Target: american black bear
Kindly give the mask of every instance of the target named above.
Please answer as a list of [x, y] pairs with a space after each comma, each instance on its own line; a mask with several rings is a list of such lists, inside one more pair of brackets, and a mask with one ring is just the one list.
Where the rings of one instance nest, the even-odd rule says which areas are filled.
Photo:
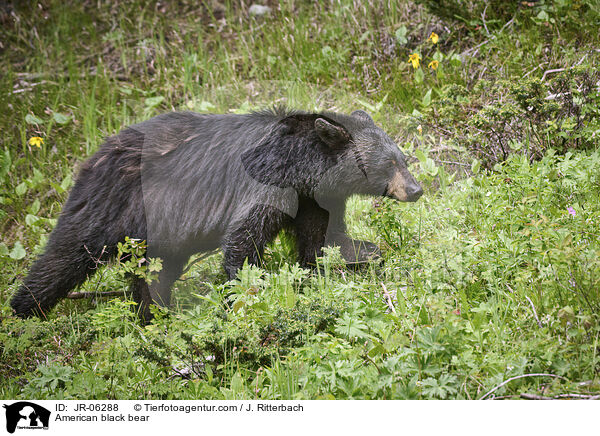
[[134, 299], [141, 304], [142, 316], [149, 316], [148, 305], [153, 301], [167, 306], [170, 299], [170, 289], [191, 255], [220, 248], [224, 250], [224, 268], [231, 279], [246, 260], [254, 264], [259, 263], [264, 247], [284, 228], [296, 234], [299, 261], [303, 265], [313, 264], [324, 246], [338, 245], [348, 263], [361, 262], [379, 250], [373, 243], [353, 240], [347, 236], [344, 221], [345, 201], [354, 194], [392, 197], [401, 201], [416, 201], [422, 194], [422, 188], [408, 171], [403, 153], [365, 111], [356, 111], [349, 115], [333, 113], [312, 113], [275, 109], [242, 115], [228, 114], [167, 113], [130, 127], [109, 138], [83, 166], [43, 253], [33, 265], [23, 284], [10, 302], [18, 316], [42, 315], [95, 272], [99, 260], [114, 257], [117, 244], [127, 236], [147, 241], [147, 257], [160, 257], [164, 263], [158, 279], [148, 286], [143, 279], [131, 278]]

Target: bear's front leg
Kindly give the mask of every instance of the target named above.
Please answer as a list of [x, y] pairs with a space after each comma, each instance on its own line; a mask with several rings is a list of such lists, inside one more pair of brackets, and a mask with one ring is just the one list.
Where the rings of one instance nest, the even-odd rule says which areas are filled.
[[340, 252], [347, 265], [353, 266], [357, 266], [379, 258], [381, 257], [381, 253], [377, 245], [371, 242], [367, 241], [353, 239], [344, 234], [345, 238], [341, 238], [335, 241], [333, 245], [340, 246]]
[[299, 210], [294, 222], [300, 265], [305, 266], [315, 266], [317, 257], [322, 255], [322, 247], [327, 246], [340, 246], [340, 253], [348, 265], [358, 265], [366, 263], [380, 256], [380, 249], [372, 242], [352, 239], [346, 233], [346, 228], [344, 220], [345, 208], [341, 202], [337, 207], [332, 206], [329, 211], [321, 208], [315, 200], [305, 200], [300, 202]]
[[230, 280], [235, 278], [239, 269], [241, 269], [246, 259], [248, 259], [248, 263], [254, 265], [259, 265], [263, 254], [265, 245], [276, 237], [279, 232], [284, 226], [289, 218], [284, 212], [271, 206], [262, 205], [258, 205], [253, 207], [249, 214], [242, 221], [237, 221], [226, 237], [223, 245], [224, 257], [224, 267]]

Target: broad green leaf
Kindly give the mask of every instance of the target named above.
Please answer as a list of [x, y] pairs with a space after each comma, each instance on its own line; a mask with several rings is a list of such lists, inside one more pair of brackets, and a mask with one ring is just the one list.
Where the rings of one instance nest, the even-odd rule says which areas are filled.
[[16, 186], [15, 191], [15, 192], [17, 196], [21, 196], [25, 194], [27, 191], [27, 185], [25, 182], [21, 182], [20, 184]]
[[153, 108], [159, 105], [164, 99], [164, 97], [162, 96], [157, 96], [153, 97], [149, 97], [145, 99], [145, 105], [150, 108]]
[[33, 203], [30, 205], [28, 209], [30, 213], [35, 215], [39, 212], [41, 204], [39, 200], [40, 199], [35, 199]]
[[63, 180], [60, 185], [64, 193], [72, 184], [73, 183], [71, 174], [68, 174]]
[[38, 222], [40, 218], [36, 216], [31, 214], [27, 214], [25, 220], [27, 226], [33, 226]]
[[402, 25], [397, 29], [395, 33], [396, 39], [397, 42], [402, 45], [406, 44], [408, 42], [406, 37], [407, 31], [406, 25]]
[[35, 125], [43, 124], [43, 120], [42, 120], [34, 115], [30, 114], [27, 114], [25, 117], [25, 121], [29, 124], [37, 124]]
[[419, 68], [415, 70], [414, 77], [415, 82], [418, 84], [422, 83], [424, 79], [424, 74], [422, 69], [420, 68]]
[[453, 54], [450, 59], [450, 61], [451, 65], [457, 67], [461, 65], [462, 65], [462, 60], [459, 54]]
[[26, 252], [21, 242], [17, 241], [14, 245], [13, 248], [9, 254], [9, 257], [16, 260], [19, 260], [25, 257], [26, 253]]
[[417, 148], [414, 152], [415, 156], [420, 162], [424, 163], [427, 161], [427, 157], [422, 150], [418, 149]]
[[549, 17], [548, 13], [544, 10], [541, 10], [537, 15], [537, 17], [536, 18], [543, 21], [548, 21]]
[[237, 313], [245, 304], [243, 301], [239, 300], [237, 300], [233, 305], [233, 311]]
[[431, 90], [430, 88], [423, 98], [422, 101], [423, 106], [428, 107], [431, 103], [432, 88]]
[[215, 108], [215, 105], [210, 102], [206, 101], [201, 101], [197, 106], [196, 110], [197, 109], [200, 112], [206, 112], [211, 110]]
[[321, 53], [325, 58], [329, 58], [333, 57], [334, 53], [334, 50], [329, 46], [325, 46], [321, 49]]
[[356, 101], [372, 112], [376, 112], [377, 110], [376, 106], [373, 105], [363, 100], [357, 98]]
[[61, 114], [63, 113], [54, 112], [53, 114], [53, 118], [55, 122], [62, 125], [66, 124], [70, 121], [70, 117], [67, 115]]

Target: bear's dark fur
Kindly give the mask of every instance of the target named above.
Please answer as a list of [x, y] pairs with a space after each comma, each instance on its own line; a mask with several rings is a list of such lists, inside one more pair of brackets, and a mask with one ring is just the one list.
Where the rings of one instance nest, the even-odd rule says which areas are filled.
[[134, 297], [141, 305], [142, 316], [149, 317], [148, 306], [151, 302], [169, 304], [171, 286], [192, 254], [223, 248], [226, 272], [232, 279], [246, 259], [255, 265], [259, 262], [264, 248], [284, 227], [296, 234], [299, 261], [303, 265], [313, 264], [325, 245], [338, 245], [348, 263], [362, 262], [377, 251], [375, 244], [349, 239], [344, 222], [345, 200], [353, 194], [384, 195], [403, 201], [416, 201], [423, 191], [409, 172], [402, 152], [364, 111], [356, 111], [351, 115], [297, 112], [276, 109], [244, 115], [226, 114], [167, 113], [125, 129], [107, 140], [83, 166], [43, 254], [33, 265], [23, 284], [10, 303], [18, 316], [42, 315], [95, 272], [100, 262], [115, 256], [117, 244], [127, 236], [147, 241], [147, 257], [160, 257], [164, 263], [158, 279], [149, 286], [140, 278], [131, 278]]

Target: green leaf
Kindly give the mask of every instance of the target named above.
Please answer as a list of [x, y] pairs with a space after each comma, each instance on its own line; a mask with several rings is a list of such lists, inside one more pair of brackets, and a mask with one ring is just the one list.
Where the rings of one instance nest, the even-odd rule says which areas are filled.
[[356, 101], [372, 112], [376, 112], [377, 110], [376, 106], [373, 105], [363, 100], [357, 98]]
[[70, 117], [67, 115], [61, 113], [55, 112], [53, 114], [53, 118], [55, 122], [62, 125], [66, 124], [70, 121]]
[[72, 184], [73, 183], [71, 174], [68, 174], [63, 180], [60, 185], [64, 193]]
[[0, 242], [0, 256], [7, 256], [9, 252], [7, 245], [3, 242]]
[[153, 108], [158, 106], [164, 99], [164, 97], [162, 96], [157, 96], [153, 97], [149, 97], [145, 99], [145, 105], [149, 108]]
[[202, 101], [197, 105], [196, 110], [198, 110], [200, 112], [205, 112], [210, 111], [210, 110], [215, 108], [215, 105], [210, 102], [206, 101]]
[[13, 248], [9, 254], [9, 257], [16, 260], [19, 260], [25, 257], [26, 253], [26, 252], [22, 244], [18, 241], [14, 244]]
[[451, 65], [457, 67], [461, 65], [462, 65], [462, 60], [459, 54], [453, 54], [450, 59], [450, 61]]
[[418, 84], [422, 83], [424, 79], [424, 74], [421, 68], [419, 68], [415, 70], [414, 77], [415, 82]]
[[36, 225], [40, 218], [36, 216], [31, 214], [27, 214], [25, 220], [27, 226], [31, 227]]
[[364, 32], [359, 39], [359, 44], [365, 43], [363, 42], [370, 36], [371, 32], [368, 30]]
[[32, 184], [30, 186], [34, 187], [40, 184], [45, 180], [45, 176], [44, 175], [41, 171], [34, 167], [33, 171], [33, 175], [30, 180], [31, 180]]
[[472, 163], [471, 168], [471, 170], [473, 174], [477, 174], [478, 173], [480, 169], [481, 163], [479, 160], [475, 159]]
[[423, 98], [422, 101], [423, 106], [428, 107], [431, 103], [432, 88], [431, 90], [430, 88]]
[[377, 342], [368, 352], [368, 356], [372, 358], [383, 354], [387, 351], [386, 350], [381, 344]]
[[548, 13], [544, 10], [541, 10], [537, 15], [537, 17], [536, 18], [543, 21], [548, 21], [549, 17]]
[[0, 180], [2, 180], [6, 174], [7, 174], [10, 169], [12, 162], [11, 156], [9, 150], [5, 148], [3, 155], [0, 156]]
[[25, 119], [26, 123], [31, 124], [37, 124], [35, 125], [43, 124], [43, 120], [42, 120], [34, 115], [30, 114], [25, 115]]
[[35, 199], [33, 203], [30, 205], [28, 209], [30, 213], [35, 215], [36, 214], [39, 212], [41, 204], [39, 200], [40, 199]]
[[396, 30], [395, 34], [397, 42], [402, 45], [406, 44], [408, 42], [406, 37], [407, 31], [406, 25], [402, 25]]
[[332, 58], [334, 54], [334, 53], [333, 49], [329, 46], [324, 46], [321, 50], [321, 54], [326, 58]]
[[15, 192], [17, 196], [21, 196], [25, 194], [27, 191], [27, 186], [26, 182], [21, 182], [20, 184], [16, 186], [15, 191]]
[[414, 152], [415, 155], [420, 162], [424, 163], [427, 161], [427, 157], [424, 153], [424, 152], [419, 149], [416, 149]]
[[436, 176], [438, 173], [439, 169], [433, 160], [429, 158], [427, 158], [425, 162], [421, 163], [421, 167], [425, 173], [429, 174], [431, 176]]
[[522, 142], [521, 142], [517, 140], [511, 140], [510, 142], [509, 140], [509, 145], [512, 150], [516, 151], [520, 150], [523, 146]]
[[353, 338], [356, 337], [361, 338], [365, 338], [369, 337], [368, 333], [365, 331], [367, 328], [366, 324], [359, 319], [352, 318], [349, 314], [345, 314], [343, 318], [339, 320], [335, 328], [336, 333], [340, 334], [349, 338]]

